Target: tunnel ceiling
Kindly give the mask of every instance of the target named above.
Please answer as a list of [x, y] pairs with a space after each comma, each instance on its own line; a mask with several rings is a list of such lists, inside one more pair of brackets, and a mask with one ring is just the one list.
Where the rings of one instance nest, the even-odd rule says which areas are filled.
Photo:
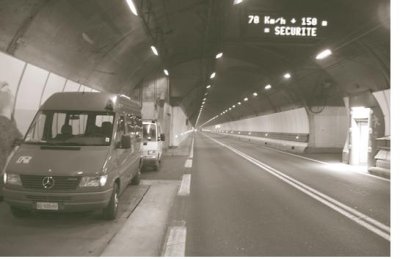
[[[0, 50], [82, 83], [98, 87], [107, 91], [129, 93], [146, 78], [167, 68], [170, 75], [170, 99], [172, 104], [182, 106], [194, 126], [205, 94], [207, 99], [198, 122], [198, 126], [248, 96], [250, 100], [215, 120], [211, 124], [263, 113], [276, 112], [297, 107], [323, 107], [327, 105], [343, 105], [343, 96], [390, 88], [390, 55], [389, 0], [244, 0], [239, 4], [234, 5], [232, 0], [134, 0], [140, 16], [133, 16], [124, 0], [29, 0], [1, 0], [0, 8]], [[261, 25], [248, 24], [248, 16], [254, 14], [288, 18], [315, 17], [328, 22], [328, 26], [319, 28], [317, 37], [286, 37], [263, 33]], [[316, 54], [329, 47], [334, 54], [323, 60], [315, 60]], [[160, 56], [152, 55], [150, 45], [157, 46]], [[288, 80], [282, 77], [288, 71], [292, 77]], [[218, 52], [224, 53], [220, 59], [214, 58]], [[216, 78], [209, 79], [212, 72], [216, 72]], [[268, 83], [273, 87], [268, 90], [263, 89]], [[258, 97], [252, 97], [252, 92], [258, 92]], [[210, 83], [211, 89], [205, 89]]]

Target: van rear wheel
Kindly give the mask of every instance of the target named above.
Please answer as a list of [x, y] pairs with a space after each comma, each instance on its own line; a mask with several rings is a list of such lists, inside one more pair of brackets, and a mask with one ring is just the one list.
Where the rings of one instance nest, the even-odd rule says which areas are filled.
[[10, 207], [11, 213], [12, 213], [14, 217], [19, 218], [27, 217], [30, 213], [30, 211], [26, 209], [22, 209], [17, 207], [12, 206]]
[[139, 185], [140, 184], [141, 176], [141, 170], [139, 169], [135, 176], [132, 178], [131, 183], [131, 184], [135, 185]]
[[118, 210], [119, 199], [118, 194], [118, 184], [116, 183], [114, 183], [113, 190], [109, 203], [106, 208], [103, 209], [103, 218], [107, 220], [113, 220], [116, 218]]

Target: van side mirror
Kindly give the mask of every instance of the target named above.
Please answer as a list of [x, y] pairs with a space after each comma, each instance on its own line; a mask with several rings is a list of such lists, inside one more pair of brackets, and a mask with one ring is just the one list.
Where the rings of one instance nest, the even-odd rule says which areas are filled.
[[160, 139], [161, 141], [165, 141], [165, 134], [163, 133], [161, 134], [160, 135]]
[[120, 143], [118, 146], [118, 148], [124, 149], [128, 149], [131, 148], [131, 139], [130, 135], [122, 135]]

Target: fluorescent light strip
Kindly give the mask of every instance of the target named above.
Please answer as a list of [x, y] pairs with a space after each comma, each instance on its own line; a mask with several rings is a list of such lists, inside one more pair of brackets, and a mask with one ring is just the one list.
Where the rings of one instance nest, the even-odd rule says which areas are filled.
[[133, 2], [133, 0], [126, 0], [126, 2], [128, 5], [128, 6], [133, 14], [136, 16], [138, 15], [137, 10]]
[[157, 50], [156, 47], [152, 46], [151, 45], [151, 49], [153, 53], [157, 56], [159, 55]]
[[324, 50], [318, 54], [315, 58], [318, 60], [320, 60], [324, 59], [332, 54], [332, 51], [330, 49], [326, 49]]

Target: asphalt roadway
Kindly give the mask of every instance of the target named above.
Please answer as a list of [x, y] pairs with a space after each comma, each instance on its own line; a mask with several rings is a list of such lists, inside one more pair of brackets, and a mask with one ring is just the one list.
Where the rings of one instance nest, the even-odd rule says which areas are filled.
[[166, 152], [159, 173], [150, 168], [142, 172], [143, 183], [138, 187], [130, 186], [121, 197], [121, 206], [118, 218], [113, 221], [103, 221], [98, 213], [60, 214], [36, 213], [26, 218], [13, 218], [5, 202], [0, 202], [0, 256], [185, 256], [390, 256], [390, 181], [354, 172], [351, 168], [331, 162], [325, 163], [268, 148], [259, 144], [221, 135], [198, 132], [189, 136], [178, 149], [171, 149]]
[[186, 245], [186, 256], [390, 256], [390, 182], [382, 179], [356, 173], [347, 168], [339, 168], [316, 162], [236, 139], [220, 135], [198, 133], [195, 138], [193, 164], [191, 171], [191, 192], [187, 201], [185, 214], [187, 230]]

